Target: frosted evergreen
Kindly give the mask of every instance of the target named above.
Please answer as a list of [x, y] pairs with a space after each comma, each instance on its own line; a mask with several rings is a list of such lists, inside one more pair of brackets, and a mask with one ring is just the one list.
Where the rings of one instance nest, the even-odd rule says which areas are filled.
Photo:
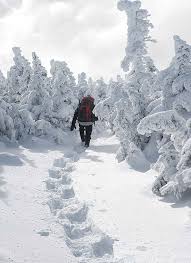
[[81, 100], [84, 96], [88, 95], [89, 91], [88, 83], [86, 73], [82, 72], [83, 73], [78, 74], [78, 78], [77, 91], [77, 96], [79, 100], [80, 102]]
[[14, 47], [13, 50], [14, 56], [13, 61], [14, 59], [14, 66], [11, 67], [10, 70], [7, 75], [7, 86], [9, 94], [9, 98], [10, 102], [14, 102], [19, 103], [22, 99], [28, 89], [29, 83], [31, 79], [31, 68], [30, 64], [26, 58], [21, 54], [21, 49], [18, 47]]
[[74, 112], [78, 104], [78, 99], [75, 94], [76, 94], [76, 87], [75, 78], [74, 78], [72, 73], [65, 62], [61, 62], [52, 60], [51, 63], [52, 85], [53, 94], [52, 98], [53, 102], [53, 109], [52, 114], [51, 123], [57, 128], [65, 129], [70, 127]]
[[118, 160], [121, 161], [125, 159], [130, 160], [135, 148], [143, 151], [148, 143], [150, 138], [142, 135], [137, 132], [137, 127], [140, 122], [147, 114], [147, 108], [149, 104], [153, 99], [153, 91], [152, 87], [156, 77], [156, 69], [152, 60], [147, 54], [147, 42], [152, 40], [149, 34], [149, 31], [152, 26], [148, 19], [149, 14], [147, 10], [141, 8], [141, 1], [135, 1], [133, 2], [125, 0], [118, 1], [118, 10], [125, 11], [128, 17], [128, 40], [126, 50], [126, 55], [122, 63], [122, 67], [124, 71], [128, 71], [124, 85], [123, 84], [124, 94], [116, 104], [116, 117], [114, 121], [116, 133], [120, 140], [121, 146], [118, 152]]
[[157, 85], [162, 86], [162, 100], [157, 102], [155, 111], [142, 120], [138, 127], [138, 131], [142, 134], [147, 134], [157, 132], [160, 134], [161, 138], [158, 143], [159, 151], [159, 158], [155, 167], [159, 172], [159, 176], [154, 184], [153, 188], [153, 192], [165, 195], [165, 194], [173, 192], [176, 196], [180, 197], [183, 192], [187, 190], [190, 186], [189, 176], [188, 175], [190, 167], [189, 161], [190, 129], [191, 107], [191, 103], [189, 99], [191, 95], [190, 91], [191, 79], [190, 80], [191, 72], [191, 46], [177, 36], [174, 37], [175, 45], [175, 56], [167, 69], [159, 73]]
[[45, 68], [42, 65], [40, 60], [36, 54], [37, 53], [33, 52], [32, 55], [33, 60], [32, 63], [33, 64], [31, 80], [29, 84], [29, 92], [28, 96], [26, 100], [27, 106], [27, 110], [31, 112], [32, 116], [35, 121], [42, 119], [49, 119], [50, 115], [52, 111], [52, 100], [50, 96], [48, 90], [51, 89], [47, 86], [49, 86], [49, 80], [47, 76], [47, 72]]

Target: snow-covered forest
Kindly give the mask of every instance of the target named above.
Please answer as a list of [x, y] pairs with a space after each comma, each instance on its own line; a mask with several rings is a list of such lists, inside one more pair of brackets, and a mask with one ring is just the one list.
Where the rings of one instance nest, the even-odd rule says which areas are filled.
[[24, 141], [29, 135], [42, 136], [47, 136], [59, 143], [64, 142], [64, 137], [70, 126], [74, 111], [82, 97], [86, 95], [91, 95], [95, 98], [96, 106], [95, 111], [101, 121], [105, 123], [106, 127], [112, 130], [120, 140], [120, 148], [117, 154], [118, 161], [136, 162], [140, 156], [147, 162], [151, 163], [151, 168], [158, 170], [159, 176], [153, 184], [153, 191], [157, 194], [165, 195], [172, 192], [178, 197], [190, 188], [191, 179], [190, 174], [190, 132], [191, 118], [190, 114], [191, 108], [190, 96], [191, 76], [191, 46], [179, 37], [174, 35], [175, 54], [168, 68], [161, 71], [157, 70], [152, 59], [148, 53], [148, 42], [154, 42], [149, 30], [153, 27], [147, 10], [141, 8], [141, 1], [121, 1], [117, 2], [119, 10], [126, 12], [128, 19], [127, 44], [125, 57], [120, 65], [126, 73], [124, 77], [115, 75], [107, 84], [103, 78], [94, 80], [83, 72], [79, 74], [76, 80], [74, 76], [66, 62], [51, 60], [50, 77], [36, 53], [32, 52], [32, 63], [22, 55], [20, 47], [13, 47], [13, 65], [8, 72], [6, 78], [0, 71], [0, 88], [1, 96], [0, 107], [1, 113], [0, 124], [1, 141]]
[[[174, 55], [169, 66], [163, 70], [157, 69], [153, 60], [148, 51], [149, 45], [154, 45], [157, 40], [152, 37], [153, 23], [148, 10], [142, 9], [141, 1], [119, 0], [117, 8], [127, 14], [127, 43], [125, 50], [125, 56], [121, 63], [124, 74], [110, 77], [113, 77], [107, 82], [103, 78], [95, 79], [83, 72], [78, 73], [76, 78], [66, 61], [50, 60], [50, 74], [41, 62], [40, 55], [33, 52], [31, 58], [25, 58], [20, 47], [13, 47], [13, 63], [6, 76], [0, 71], [0, 137], [2, 149], [7, 145], [20, 147], [30, 141], [39, 142], [41, 139], [48, 144], [56, 144], [59, 149], [68, 143], [68, 136], [72, 136], [75, 145], [78, 135], [75, 131], [71, 133], [70, 128], [74, 112], [83, 96], [92, 95], [95, 99], [95, 107], [94, 112], [99, 120], [94, 129], [94, 136], [97, 138], [101, 137], [104, 131], [110, 134], [114, 140], [119, 141], [119, 147], [115, 148], [115, 157], [118, 163], [126, 164], [136, 172], [147, 173], [146, 178], [152, 173], [156, 174], [147, 188], [148, 196], [152, 193], [158, 197], [168, 196], [174, 196], [178, 202], [183, 196], [191, 191], [191, 46], [177, 35], [174, 36]], [[58, 191], [56, 196], [49, 199], [50, 210], [55, 215], [60, 205], [60, 196], [67, 200], [68, 204], [74, 204], [72, 209], [65, 204], [66, 215], [59, 212], [57, 221], [67, 217], [71, 224], [62, 222], [67, 236], [67, 244], [72, 250], [72, 254], [76, 257], [81, 257], [79, 262], [87, 263], [92, 255], [84, 243], [80, 245], [80, 254], [79, 250], [79, 243], [74, 243], [74, 239], [80, 239], [84, 232], [91, 232], [95, 239], [93, 247], [93, 253], [96, 258], [95, 262], [106, 263], [117, 262], [150, 262], [145, 259], [137, 261], [129, 257], [122, 261], [115, 261], [105, 254], [111, 255], [113, 251], [113, 245], [114, 241], [101, 230], [94, 230], [98, 227], [86, 219], [88, 207], [79, 201], [68, 201], [75, 196], [69, 175], [74, 166], [66, 160], [78, 160], [82, 150], [77, 149], [77, 153], [69, 154], [64, 160], [58, 159], [59, 163], [49, 171], [50, 177], [46, 182], [47, 191], [54, 192], [59, 185], [65, 185], [62, 192]], [[155, 257], [152, 262], [187, 262], [185, 261], [158, 261]], [[53, 157], [50, 152], [46, 161]], [[0, 262], [15, 262], [13, 261], [2, 261], [0, 253]], [[47, 235], [45, 230], [41, 235]], [[0, 188], [2, 184], [0, 176]], [[144, 251], [143, 245], [140, 250]], [[55, 183], [56, 179], [61, 181]]]

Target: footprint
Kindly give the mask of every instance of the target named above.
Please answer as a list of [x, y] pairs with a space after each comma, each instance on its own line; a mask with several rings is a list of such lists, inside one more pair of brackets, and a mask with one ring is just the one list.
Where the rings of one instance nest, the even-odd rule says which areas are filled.
[[57, 211], [58, 210], [63, 208], [63, 200], [61, 198], [57, 197], [53, 198], [51, 198], [48, 202], [49, 207], [51, 212], [55, 214]]
[[64, 185], [70, 185], [72, 182], [72, 180], [70, 176], [68, 175], [70, 174], [65, 174], [62, 176], [61, 183]]
[[60, 169], [49, 169], [49, 177], [57, 179], [60, 179], [61, 178], [61, 174]]
[[98, 211], [103, 213], [108, 211], [106, 210], [108, 209], [106, 209], [102, 208], [104, 209], [99, 209]]
[[64, 199], [70, 199], [75, 197], [75, 193], [73, 187], [71, 186], [66, 186], [62, 188], [62, 192], [61, 197]]
[[75, 166], [73, 164], [69, 163], [67, 163], [65, 167], [61, 170], [63, 170], [63, 172], [67, 172], [70, 173], [74, 171], [75, 170]]
[[85, 222], [81, 224], [68, 224], [66, 223], [63, 225], [65, 232], [69, 238], [74, 240], [75, 239], [79, 239], [87, 235], [91, 234], [91, 224], [89, 222]]
[[101, 190], [103, 188], [98, 186], [94, 188], [97, 190]]
[[60, 159], [56, 159], [54, 162], [53, 166], [63, 168], [65, 167], [67, 163], [67, 159], [61, 158]]
[[49, 236], [50, 232], [47, 230], [41, 230], [36, 233], [42, 236], [47, 236], [45, 237]]
[[57, 187], [56, 182], [53, 180], [49, 179], [45, 181], [47, 190], [55, 190]]
[[73, 162], [77, 162], [79, 159], [79, 154], [75, 152], [69, 152], [65, 154], [65, 157], [73, 161]]
[[98, 240], [92, 244], [93, 253], [95, 257], [99, 258], [104, 256], [105, 254], [112, 255], [113, 255], [113, 248], [114, 240], [108, 236], [103, 234], [98, 238]]
[[71, 223], [81, 223], [86, 221], [88, 213], [88, 206], [87, 208], [86, 204], [77, 204], [79, 205], [74, 205], [70, 207], [66, 208], [65, 215]]

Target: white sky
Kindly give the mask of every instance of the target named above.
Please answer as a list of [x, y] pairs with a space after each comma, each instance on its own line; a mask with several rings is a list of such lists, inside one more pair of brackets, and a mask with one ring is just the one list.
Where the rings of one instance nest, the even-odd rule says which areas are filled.
[[[44, 64], [49, 69], [49, 62], [52, 58], [66, 61], [71, 69], [75, 74], [84, 71], [94, 77], [104, 76], [105, 78], [114, 77], [121, 72], [120, 67], [120, 63], [124, 56], [126, 43], [126, 17], [125, 12], [121, 12], [117, 10], [117, 0], [20, 0], [0, 0], [0, 67], [4, 72], [9, 68], [12, 63], [12, 52], [11, 48], [14, 46], [20, 46], [25, 56], [30, 60], [32, 51], [36, 51]], [[191, 44], [190, 16], [191, 6], [191, 0], [142, 0], [143, 6], [148, 9], [151, 14], [151, 21], [155, 27], [152, 33], [153, 37], [159, 42], [150, 48], [150, 54], [159, 68], [167, 66], [173, 55], [174, 50], [172, 36], [178, 34]]]

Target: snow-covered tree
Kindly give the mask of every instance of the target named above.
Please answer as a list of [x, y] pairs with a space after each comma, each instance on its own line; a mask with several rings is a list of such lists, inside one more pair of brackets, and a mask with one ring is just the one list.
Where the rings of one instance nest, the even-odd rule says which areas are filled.
[[[120, 0], [118, 3], [119, 10], [125, 11], [128, 17], [128, 40], [126, 50], [126, 55], [122, 63], [122, 67], [125, 72], [129, 71], [126, 78], [126, 82], [124, 86], [125, 95], [116, 103], [117, 112], [115, 120], [115, 127], [116, 133], [120, 139], [121, 147], [118, 153], [118, 160], [130, 159], [136, 148], [140, 149], [142, 152], [150, 139], [146, 136], [140, 135], [137, 131], [137, 127], [141, 119], [143, 119], [146, 115], [146, 111], [147, 107], [151, 100], [145, 97], [144, 91], [152, 87], [152, 84], [155, 78], [155, 73], [156, 69], [151, 58], [147, 54], [147, 42], [153, 41], [149, 34], [150, 28], [153, 27], [148, 18], [149, 15], [147, 10], [141, 8], [141, 1], [136, 1]], [[148, 92], [152, 94], [152, 91]]]
[[89, 77], [88, 80], [88, 89], [89, 93], [93, 95], [94, 91], [95, 82], [93, 81], [92, 77]]
[[140, 72], [144, 71], [144, 66], [146, 62], [145, 56], [147, 55], [147, 42], [149, 42], [153, 41], [149, 33], [150, 30], [153, 26], [148, 19], [149, 15], [148, 11], [145, 9], [141, 9], [141, 1], [120, 0], [118, 3], [118, 9], [121, 11], [125, 11], [127, 15], [128, 19], [128, 30], [127, 35], [128, 37], [126, 50], [126, 55], [122, 62], [122, 67], [125, 72], [129, 71], [130, 66], [131, 66], [136, 70], [140, 71]]
[[0, 71], [0, 96], [4, 96], [6, 93], [7, 86], [6, 83], [7, 85], [6, 79], [3, 74], [1, 70]]
[[29, 92], [27, 97], [23, 103], [24, 104], [25, 102], [27, 110], [31, 112], [32, 116], [35, 121], [43, 119], [47, 120], [48, 118], [48, 121], [52, 112], [52, 101], [48, 91], [50, 89], [48, 86], [50, 83], [48, 78], [46, 69], [42, 66], [40, 59], [38, 57], [34, 51], [32, 54], [33, 61], [32, 62], [33, 66], [31, 80], [29, 84]]
[[99, 119], [100, 120], [107, 123], [111, 129], [112, 130], [114, 130], [114, 120], [116, 117], [116, 103], [123, 97], [124, 93], [123, 87], [124, 83], [124, 80], [119, 76], [117, 76], [117, 80], [115, 82], [112, 78], [110, 81], [108, 85], [108, 91], [107, 98], [103, 100], [102, 100], [97, 104], [95, 108], [95, 112]]
[[28, 89], [29, 83], [31, 79], [31, 68], [30, 64], [27, 59], [24, 58], [21, 53], [21, 49], [18, 47], [14, 47], [13, 50], [14, 56], [13, 60], [14, 60], [15, 65], [10, 68], [10, 70], [7, 75], [7, 86], [9, 94], [9, 101], [12, 102], [16, 103], [20, 102], [27, 91]]
[[27, 136], [31, 134], [33, 134], [34, 128], [33, 130], [34, 122], [29, 112], [25, 109], [21, 109], [19, 105], [14, 103], [11, 104], [5, 101], [1, 98], [0, 101], [0, 136], [2, 140], [6, 140], [13, 141], [23, 139]]
[[95, 103], [97, 104], [105, 99], [106, 99], [108, 90], [108, 87], [103, 78], [99, 78], [101, 79], [96, 80], [93, 86], [92, 94], [95, 99]]
[[78, 95], [78, 99], [81, 101], [82, 98], [87, 95], [88, 91], [88, 85], [86, 73], [82, 72], [83, 73], [78, 74], [78, 82], [77, 87]]
[[0, 99], [0, 140], [7, 141], [14, 141], [15, 139], [15, 134], [14, 123], [12, 117], [10, 116], [10, 112], [12, 109], [12, 105], [6, 102], [2, 99]]
[[53, 111], [52, 115], [51, 122], [54, 126], [63, 129], [70, 127], [73, 115], [76, 108], [78, 104], [78, 100], [75, 93], [76, 87], [75, 78], [74, 78], [72, 73], [65, 62], [61, 62], [52, 60], [51, 63], [52, 84], [53, 96]]
[[13, 120], [14, 127], [15, 131], [15, 139], [18, 140], [24, 140], [29, 135], [34, 135], [35, 132], [34, 127], [35, 122], [32, 117], [32, 114], [26, 109], [19, 106], [21, 105], [16, 104], [12, 104], [12, 108], [10, 114]]
[[190, 150], [190, 138], [191, 100], [190, 102], [191, 94], [191, 46], [177, 36], [174, 37], [175, 45], [175, 56], [167, 69], [159, 73], [158, 83], [162, 88], [162, 97], [161, 104], [156, 104], [156, 108], [146, 117], [142, 120], [138, 127], [138, 131], [142, 134], [150, 134], [157, 131], [161, 137], [158, 142], [160, 155], [155, 167], [159, 172], [159, 176], [154, 184], [153, 189], [154, 193], [166, 194], [170, 192], [174, 192], [178, 196], [189, 188], [191, 188], [191, 180], [189, 174], [189, 169], [191, 168], [190, 157], [191, 159]]

